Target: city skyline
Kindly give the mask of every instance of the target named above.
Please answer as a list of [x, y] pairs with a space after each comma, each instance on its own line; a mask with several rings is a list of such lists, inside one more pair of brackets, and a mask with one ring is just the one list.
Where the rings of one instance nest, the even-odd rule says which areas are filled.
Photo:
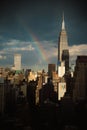
[[66, 3], [64, 0], [54, 1], [49, 1], [49, 0], [42, 2], [44, 1], [33, 1], [23, 0], [19, 1], [13, 0], [14, 1], [8, 0], [4, 0], [1, 2], [0, 9], [0, 66], [12, 66], [13, 64], [14, 54], [17, 53], [21, 54], [22, 58], [22, 66], [26, 66], [29, 68], [33, 67], [32, 68], [36, 67], [37, 69], [42, 68], [42, 69], [50, 63], [57, 63], [57, 55], [58, 39], [62, 24], [62, 16], [64, 11], [64, 13], [65, 25], [68, 37], [69, 48], [70, 54], [70, 59], [72, 63], [75, 62], [76, 56], [79, 55], [87, 55], [87, 39], [86, 35], [87, 31], [86, 27], [87, 25], [87, 18], [86, 11], [87, 13], [86, 5], [85, 1], [75, 1], [71, 0], [71, 1], [67, 0]]

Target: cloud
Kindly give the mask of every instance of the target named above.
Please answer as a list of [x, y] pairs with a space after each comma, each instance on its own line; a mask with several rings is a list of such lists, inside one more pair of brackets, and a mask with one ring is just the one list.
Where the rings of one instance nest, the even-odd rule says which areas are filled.
[[78, 55], [87, 55], [87, 44], [81, 44], [79, 45], [74, 45], [69, 47], [70, 58], [70, 62], [75, 62]]
[[4, 37], [0, 35], [0, 40], [4, 39], [2, 38]]
[[21, 47], [16, 47], [9, 49], [11, 48], [7, 48], [8, 51], [31, 51], [35, 49], [36, 48], [32, 47], [32, 45], [27, 45], [29, 46]]
[[9, 46], [13, 46], [19, 43], [21, 41], [18, 40], [12, 39], [10, 40], [6, 43], [5, 44]]
[[[69, 46], [70, 61], [72, 64], [74, 62], [75, 64], [77, 56], [80, 55], [87, 55], [87, 44], [79, 44], [81, 45], [77, 45]], [[54, 57], [56, 61], [58, 53], [58, 48], [55, 42], [53, 41], [45, 41], [44, 43], [46, 44], [43, 44], [43, 48], [45, 49], [45, 53], [46, 57], [49, 61], [53, 59]]]
[[71, 56], [76, 55], [87, 55], [87, 44], [83, 44], [79, 45], [74, 45], [69, 47], [70, 54]]
[[6, 59], [6, 56], [0, 55], [0, 61], [2, 59]]
[[11, 46], [26, 46], [32, 43], [29, 41], [23, 41], [15, 39], [12, 39], [10, 40], [5, 43], [4, 44], [4, 45]]
[[0, 54], [7, 54], [6, 51], [2, 50], [1, 49]]
[[24, 51], [31, 51], [35, 49], [36, 48], [32, 47], [32, 45], [27, 45], [29, 46], [23, 47], [19, 50]]
[[31, 51], [35, 49], [31, 44], [32, 44], [32, 42], [22, 41], [13, 39], [11, 40], [7, 41], [9, 42], [3, 43], [3, 46], [5, 47], [2, 48], [0, 53], [5, 53], [12, 52], [15, 51], [13, 52], [20, 51]]
[[[58, 52], [58, 48], [57, 43], [56, 41], [39, 41], [38, 46], [39, 49], [41, 49], [41, 51], [43, 54], [45, 58], [44, 60], [41, 55], [38, 54], [40, 53], [36, 52], [40, 50], [38, 50], [36, 44], [37, 46], [36, 42], [28, 41], [23, 41], [17, 40], [13, 39], [15, 40], [9, 40], [8, 42], [4, 43], [4, 45], [5, 47], [1, 49], [0, 54], [0, 59], [6, 59], [7, 56], [7, 59], [11, 58], [12, 61], [13, 59], [14, 53], [21, 53], [22, 55], [22, 60], [23, 64], [27, 65], [25, 66], [31, 65], [33, 68], [33, 65], [41, 66], [43, 65], [41, 64], [46, 65], [50, 63], [57, 63]], [[81, 45], [77, 45], [69, 46], [70, 59], [70, 63], [76, 63], [76, 59], [78, 55], [87, 55], [87, 44], [79, 44]], [[32, 61], [30, 62], [27, 61]], [[32, 50], [32, 54], [31, 52]], [[28, 58], [27, 56], [28, 54]], [[34, 58], [31, 58], [32, 57]]]
[[55, 41], [51, 41], [53, 40], [49, 41], [44, 41], [40, 43], [42, 43], [42, 47], [44, 51], [44, 53], [46, 57], [46, 59], [50, 60], [52, 58], [57, 57], [58, 54], [57, 53], [58, 49], [57, 49]]

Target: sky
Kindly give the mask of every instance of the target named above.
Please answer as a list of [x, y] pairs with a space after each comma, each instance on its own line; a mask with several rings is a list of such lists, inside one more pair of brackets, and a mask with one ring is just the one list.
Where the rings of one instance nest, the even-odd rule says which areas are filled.
[[33, 0], [1, 0], [0, 3], [0, 66], [10, 67], [14, 65], [14, 54], [19, 53], [17, 54], [21, 54], [22, 66], [24, 68], [30, 68], [36, 70], [40, 69], [44, 69], [48, 67], [47, 65], [51, 63], [57, 64], [57, 57], [58, 53], [57, 51], [59, 34], [61, 30], [63, 12], [64, 12], [65, 26], [67, 32], [68, 40], [70, 55], [70, 64], [74, 63], [76, 59], [77, 55], [87, 55], [87, 14], [86, 1], [84, 0]]

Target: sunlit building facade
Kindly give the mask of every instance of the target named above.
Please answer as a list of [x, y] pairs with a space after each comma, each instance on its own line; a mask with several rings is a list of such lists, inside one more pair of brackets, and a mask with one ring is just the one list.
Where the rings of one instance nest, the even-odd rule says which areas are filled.
[[14, 69], [17, 70], [21, 70], [21, 54], [15, 54], [14, 57]]
[[66, 82], [60, 82], [58, 86], [58, 100], [61, 100], [62, 96], [63, 98], [66, 91]]
[[65, 27], [64, 15], [63, 14], [62, 26], [61, 33], [60, 31], [58, 42], [58, 61], [60, 62], [65, 61], [65, 70], [68, 70], [69, 68], [69, 56], [68, 43], [67, 33]]

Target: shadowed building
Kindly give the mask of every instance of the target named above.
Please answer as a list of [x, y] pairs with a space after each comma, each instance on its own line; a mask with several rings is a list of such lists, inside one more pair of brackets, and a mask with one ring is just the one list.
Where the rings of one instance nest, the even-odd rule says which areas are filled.
[[62, 55], [62, 61], [66, 62], [65, 63], [65, 71], [66, 73], [69, 69], [69, 50], [67, 49], [68, 50], [63, 50]]
[[51, 79], [52, 77], [52, 73], [56, 71], [56, 65], [54, 64], [48, 64], [48, 75]]
[[87, 56], [77, 56], [75, 70], [74, 76], [75, 82], [73, 92], [73, 97], [74, 101], [79, 100], [85, 100], [86, 99], [87, 101]]

